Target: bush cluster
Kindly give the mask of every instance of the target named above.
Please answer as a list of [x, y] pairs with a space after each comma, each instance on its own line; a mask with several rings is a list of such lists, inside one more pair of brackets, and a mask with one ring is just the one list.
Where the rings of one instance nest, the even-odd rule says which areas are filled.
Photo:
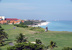
[[29, 29], [32, 30], [36, 29], [37, 28], [33, 27], [31, 28]]
[[23, 42], [24, 43], [18, 43], [17, 45], [10, 47], [7, 48], [7, 50], [43, 50], [43, 45], [35, 44], [31, 43], [27, 43]]
[[15, 24], [14, 26], [26, 28], [28, 28], [28, 26], [27, 25]]
[[61, 50], [72, 50], [72, 48], [68, 47], [65, 47]]

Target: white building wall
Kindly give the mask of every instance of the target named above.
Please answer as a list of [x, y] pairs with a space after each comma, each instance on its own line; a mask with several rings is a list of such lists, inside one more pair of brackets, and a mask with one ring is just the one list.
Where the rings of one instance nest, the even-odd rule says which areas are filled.
[[0, 19], [1, 17], [4, 21], [5, 20], [5, 16], [0, 16]]

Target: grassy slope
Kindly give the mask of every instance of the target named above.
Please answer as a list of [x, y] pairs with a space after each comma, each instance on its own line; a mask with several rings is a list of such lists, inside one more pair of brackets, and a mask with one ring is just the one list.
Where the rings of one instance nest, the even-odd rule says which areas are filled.
[[[8, 35], [8, 40], [6, 40], [7, 43], [10, 42], [16, 43], [14, 42], [16, 39], [16, 37], [20, 34], [18, 33], [28, 34], [32, 34], [36, 32], [34, 31], [33, 31], [26, 29], [18, 27], [15, 28], [17, 29], [14, 29], [12, 28], [16, 26], [10, 25], [2, 25], [2, 26], [5, 30], [5, 31]], [[6, 47], [8, 47], [10, 45], [6, 45], [6, 46], [1, 48], [4, 50], [6, 50]]]
[[28, 35], [29, 37], [29, 41], [35, 41], [36, 38], [42, 39], [41, 40], [45, 45], [49, 45], [50, 41], [53, 41], [57, 43], [58, 48], [55, 48], [55, 50], [60, 50], [64, 47], [72, 47], [71, 43], [72, 45], [72, 33], [66, 32], [58, 32], [54, 31], [50, 31], [46, 33], [44, 33], [40, 34], [42, 33], [38, 34]]
[[[14, 41], [16, 37], [19, 33], [21, 33], [25, 34], [28, 38], [29, 41], [35, 41], [35, 39], [39, 38], [37, 39], [41, 39], [41, 40], [45, 45], [49, 45], [49, 44], [51, 40], [56, 42], [58, 47], [58, 48], [53, 49], [55, 50], [60, 50], [64, 47], [68, 47], [66, 46], [71, 47], [72, 47], [71, 43], [72, 45], [72, 32], [68, 32], [64, 31], [66, 32], [62, 31], [64, 32], [55, 31], [51, 31], [45, 32], [35, 34], [33, 34], [37, 32], [34, 30], [33, 31], [28, 29], [29, 28], [24, 28], [16, 27], [16, 29], [14, 29], [12, 28], [16, 26], [10, 25], [2, 25], [2, 26], [5, 30], [5, 32], [7, 32], [9, 36], [9, 37], [8, 41], [5, 42], [12, 41], [14, 44], [15, 42]], [[9, 45], [4, 45], [6, 46], [0, 47], [4, 50], [6, 50], [6, 47], [9, 47]], [[40, 30], [39, 29], [39, 31], [40, 31]]]

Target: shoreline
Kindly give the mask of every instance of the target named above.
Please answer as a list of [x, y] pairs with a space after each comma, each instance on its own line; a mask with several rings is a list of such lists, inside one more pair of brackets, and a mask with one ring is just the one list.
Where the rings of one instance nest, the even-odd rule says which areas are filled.
[[32, 27], [44, 26], [48, 25], [50, 22], [42, 22], [40, 23], [36, 24], [38, 25], [32, 25]]

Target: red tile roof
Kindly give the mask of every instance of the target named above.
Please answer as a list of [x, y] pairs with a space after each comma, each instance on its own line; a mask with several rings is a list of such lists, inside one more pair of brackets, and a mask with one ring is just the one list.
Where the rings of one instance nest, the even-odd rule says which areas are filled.
[[8, 22], [6, 20], [2, 20], [1, 22], [0, 20], [0, 24], [3, 24]]
[[4, 20], [18, 20], [20, 19], [14, 18], [7, 18]]
[[21, 22], [19, 21], [10, 21], [10, 24], [14, 23], [15, 24]]

